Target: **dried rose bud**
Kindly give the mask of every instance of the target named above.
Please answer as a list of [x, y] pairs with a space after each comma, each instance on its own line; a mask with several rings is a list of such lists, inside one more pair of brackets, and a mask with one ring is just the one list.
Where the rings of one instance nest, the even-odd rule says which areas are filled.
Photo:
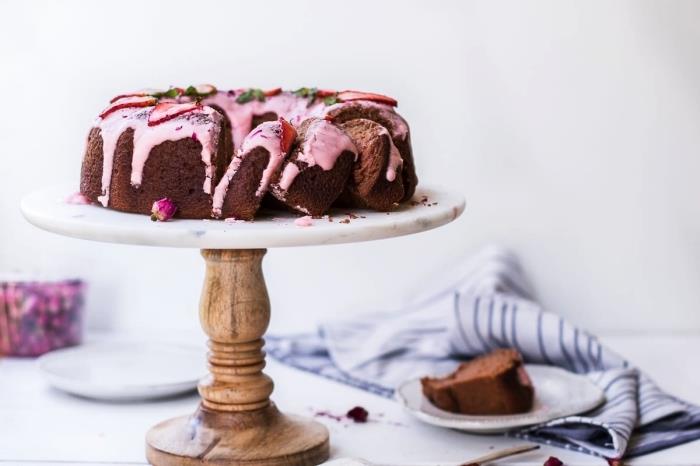
[[367, 410], [360, 406], [356, 406], [347, 412], [346, 416], [352, 420], [357, 423], [363, 423], [367, 422], [368, 414]]
[[151, 221], [166, 221], [172, 218], [177, 210], [177, 207], [170, 198], [163, 198], [153, 203], [152, 210]]
[[558, 458], [550, 456], [544, 463], [543, 466], [563, 466], [563, 463]]

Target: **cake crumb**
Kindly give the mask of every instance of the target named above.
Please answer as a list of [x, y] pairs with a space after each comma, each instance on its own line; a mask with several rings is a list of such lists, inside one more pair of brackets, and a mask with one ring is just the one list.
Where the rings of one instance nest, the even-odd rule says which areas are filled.
[[339, 222], [339, 223], [348, 224], [350, 223], [350, 219], [344, 219], [340, 221]]
[[69, 204], [78, 205], [86, 205], [91, 204], [90, 200], [84, 195], [79, 192], [77, 192], [72, 194], [65, 199], [65, 203]]
[[313, 226], [313, 220], [311, 216], [307, 215], [307, 216], [300, 217], [295, 219], [294, 224], [299, 227], [309, 227]]

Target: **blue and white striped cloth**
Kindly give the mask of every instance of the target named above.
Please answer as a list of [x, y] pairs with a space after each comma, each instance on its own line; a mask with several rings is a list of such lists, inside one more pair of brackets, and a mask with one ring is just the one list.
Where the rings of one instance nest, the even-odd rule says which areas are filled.
[[499, 347], [515, 347], [523, 354], [526, 362], [555, 365], [587, 376], [605, 391], [605, 405], [583, 415], [563, 418], [511, 433], [517, 437], [610, 458], [638, 456], [700, 438], [700, 409], [660, 390], [651, 380], [618, 355], [601, 345], [595, 337], [571, 325], [558, 316], [540, 308], [516, 258], [506, 251], [491, 247], [459, 267], [437, 286], [422, 294], [401, 310], [361, 316], [349, 320], [322, 324], [319, 333], [267, 338], [267, 352], [284, 363], [390, 398], [396, 386], [407, 379], [428, 374], [448, 373], [460, 361]]

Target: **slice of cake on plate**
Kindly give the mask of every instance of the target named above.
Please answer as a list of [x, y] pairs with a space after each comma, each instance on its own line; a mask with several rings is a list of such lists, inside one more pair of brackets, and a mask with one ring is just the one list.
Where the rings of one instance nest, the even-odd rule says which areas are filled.
[[521, 355], [515, 349], [503, 348], [475, 358], [459, 365], [455, 372], [441, 378], [423, 377], [421, 381], [424, 395], [438, 408], [455, 413], [473, 415], [504, 415], [522, 413], [532, 410], [534, 398], [534, 388], [524, 367]]

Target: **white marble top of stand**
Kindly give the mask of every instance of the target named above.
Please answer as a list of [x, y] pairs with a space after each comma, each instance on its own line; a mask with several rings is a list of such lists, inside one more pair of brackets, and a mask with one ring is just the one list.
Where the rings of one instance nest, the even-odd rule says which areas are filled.
[[[243, 249], [334, 244], [367, 241], [411, 234], [433, 229], [453, 221], [465, 210], [465, 199], [460, 193], [421, 185], [413, 198], [416, 202], [403, 204], [395, 211], [388, 213], [345, 208], [331, 210], [332, 223], [325, 217], [313, 220], [313, 225], [307, 227], [297, 226], [294, 222], [298, 215], [281, 211], [266, 211], [252, 222], [229, 223], [219, 220], [188, 220], [176, 219], [165, 222], [152, 222], [147, 215], [123, 213], [107, 209], [97, 205], [80, 205], [67, 203], [66, 199], [75, 191], [67, 187], [56, 186], [45, 188], [25, 196], [20, 204], [22, 212], [29, 222], [42, 229], [66, 236], [104, 242], [171, 247], [223, 249]], [[348, 213], [358, 216], [345, 223], [339, 221], [349, 218]]]

